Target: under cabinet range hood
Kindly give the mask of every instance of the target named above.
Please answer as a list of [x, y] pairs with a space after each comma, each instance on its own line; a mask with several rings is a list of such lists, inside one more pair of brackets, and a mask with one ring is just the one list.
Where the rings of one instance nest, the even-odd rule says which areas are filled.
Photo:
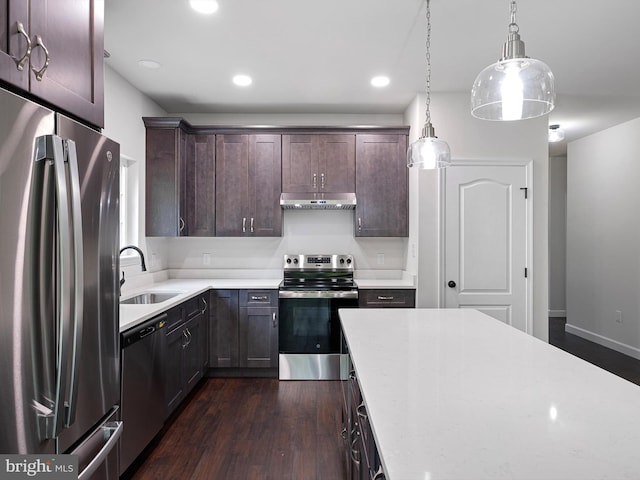
[[281, 193], [280, 204], [283, 209], [354, 209], [356, 205], [356, 198], [355, 193]]

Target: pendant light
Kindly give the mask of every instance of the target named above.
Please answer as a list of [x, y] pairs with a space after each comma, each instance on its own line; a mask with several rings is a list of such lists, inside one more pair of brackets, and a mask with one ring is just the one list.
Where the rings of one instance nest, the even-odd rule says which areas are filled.
[[426, 0], [426, 12], [427, 28], [426, 51], [427, 70], [426, 85], [426, 120], [422, 132], [422, 136], [416, 141], [410, 145], [407, 154], [407, 166], [423, 169], [435, 169], [448, 167], [451, 163], [449, 146], [445, 141], [438, 139], [435, 135], [435, 130], [431, 122], [430, 105], [430, 90], [431, 68], [430, 45], [431, 30], [430, 7], [430, 0]]
[[471, 112], [474, 117], [485, 120], [506, 121], [526, 119], [544, 115], [553, 110], [555, 101], [554, 78], [553, 74], [545, 63], [525, 56], [525, 49], [524, 42], [520, 39], [519, 28], [516, 22], [516, 0], [511, 0], [510, 9], [510, 20], [508, 37], [503, 47], [502, 58], [497, 62], [484, 69], [476, 78], [471, 93]]

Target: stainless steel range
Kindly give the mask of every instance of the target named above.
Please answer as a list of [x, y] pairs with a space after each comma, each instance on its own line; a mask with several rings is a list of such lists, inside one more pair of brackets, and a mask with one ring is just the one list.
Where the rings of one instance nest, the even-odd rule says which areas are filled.
[[333, 255], [327, 254], [305, 255], [284, 255], [284, 278], [279, 289], [279, 379], [284, 380], [327, 380], [340, 379], [341, 360], [340, 349], [340, 327], [338, 315], [338, 308], [354, 308], [358, 306], [358, 289], [354, 279], [354, 260], [352, 255]]

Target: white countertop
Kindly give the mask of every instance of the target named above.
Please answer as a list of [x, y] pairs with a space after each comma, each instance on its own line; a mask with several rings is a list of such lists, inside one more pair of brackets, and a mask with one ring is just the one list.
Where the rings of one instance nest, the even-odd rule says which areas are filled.
[[359, 288], [366, 289], [416, 289], [413, 281], [406, 279], [356, 279], [355, 281]]
[[133, 290], [122, 296], [121, 300], [125, 300], [142, 292], [179, 292], [179, 294], [161, 303], [139, 305], [133, 304], [120, 304], [119, 312], [120, 320], [120, 332], [127, 330], [192, 297], [211, 289], [277, 289], [281, 281], [281, 278], [266, 278], [262, 279], [240, 278], [236, 279], [172, 279], [150, 285]]
[[388, 480], [494, 479], [640, 479], [640, 387], [474, 310], [464, 309], [346, 309], [340, 311], [342, 324]]

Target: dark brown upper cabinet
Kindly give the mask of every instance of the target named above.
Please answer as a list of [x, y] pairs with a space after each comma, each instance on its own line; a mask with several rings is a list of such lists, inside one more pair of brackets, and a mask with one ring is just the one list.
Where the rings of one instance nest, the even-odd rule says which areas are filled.
[[104, 124], [104, 9], [102, 0], [0, 0], [0, 80], [39, 98], [45, 103], [100, 129]]
[[356, 192], [357, 204], [355, 210], [355, 237], [408, 237], [408, 169], [406, 165], [407, 135], [401, 134], [358, 134], [356, 138]]
[[267, 134], [216, 134], [216, 236], [282, 236], [282, 210], [279, 203], [281, 188], [281, 162], [282, 158], [281, 135]]
[[167, 237], [180, 236], [215, 236], [215, 136], [207, 134], [193, 134], [188, 131], [188, 124], [177, 118], [153, 118], [145, 117], [146, 135], [146, 199], [145, 203], [146, 221], [146, 235]]
[[355, 134], [299, 134], [291, 135], [285, 134], [282, 138], [282, 191], [290, 193], [347, 193], [355, 191]]

